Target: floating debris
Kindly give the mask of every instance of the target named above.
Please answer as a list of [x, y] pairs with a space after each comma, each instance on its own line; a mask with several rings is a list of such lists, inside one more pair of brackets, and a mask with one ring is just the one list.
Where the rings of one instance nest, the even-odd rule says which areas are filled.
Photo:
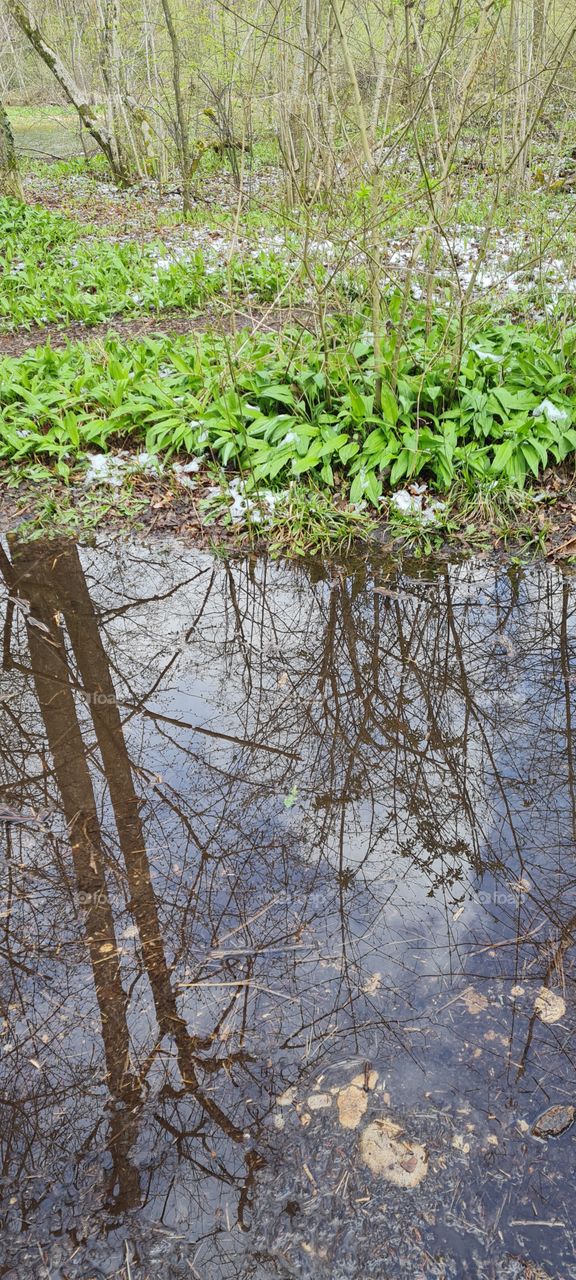
[[565, 1015], [566, 1009], [566, 1005], [563, 998], [549, 989], [543, 986], [537, 994], [534, 1004], [534, 1011], [543, 1023], [552, 1024], [558, 1022]]
[[368, 1092], [374, 1089], [378, 1079], [378, 1073], [368, 1068], [367, 1073], [357, 1075], [348, 1086], [340, 1090], [337, 1096], [337, 1103], [340, 1123], [343, 1128], [350, 1129], [356, 1128], [365, 1114], [368, 1104]]
[[310, 1111], [317, 1111], [328, 1108], [332, 1105], [332, 1097], [327, 1093], [311, 1094], [307, 1100], [307, 1104]]
[[368, 1097], [362, 1086], [352, 1084], [340, 1091], [337, 1097], [339, 1120], [342, 1127], [346, 1129], [353, 1129], [358, 1126], [367, 1109]]
[[361, 1135], [360, 1148], [362, 1160], [374, 1174], [382, 1176], [396, 1186], [408, 1189], [419, 1185], [428, 1172], [428, 1157], [425, 1147], [418, 1143], [398, 1138], [403, 1128], [388, 1119], [380, 1119], [368, 1126]]
[[543, 1112], [533, 1124], [531, 1132], [535, 1137], [546, 1138], [559, 1136], [572, 1126], [576, 1117], [576, 1107], [572, 1105], [557, 1104]]
[[488, 1007], [489, 1003], [488, 999], [482, 994], [476, 991], [473, 987], [469, 986], [462, 993], [460, 997], [469, 1013], [475, 1015], [483, 1011]]

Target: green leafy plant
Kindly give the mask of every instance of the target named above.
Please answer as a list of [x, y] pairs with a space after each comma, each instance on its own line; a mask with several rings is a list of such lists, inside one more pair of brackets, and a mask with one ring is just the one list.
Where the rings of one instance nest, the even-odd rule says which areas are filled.
[[117, 243], [103, 238], [97, 230], [56, 213], [8, 199], [0, 199], [0, 241], [2, 248], [0, 283], [0, 327], [5, 329], [74, 321], [92, 325], [116, 315], [132, 316], [175, 309], [192, 311], [216, 293], [231, 289], [242, 296], [249, 292], [256, 300], [269, 301], [290, 281], [293, 270], [288, 260], [268, 252], [233, 261], [230, 271], [206, 262], [200, 250], [174, 249], [159, 240], [144, 244], [128, 241]]
[[164, 456], [187, 455], [239, 472], [248, 486], [284, 489], [296, 483], [347, 495], [350, 503], [377, 507], [384, 492], [422, 480], [441, 493], [458, 480], [471, 488], [496, 481], [518, 488], [538, 478], [550, 463], [560, 463], [576, 451], [576, 396], [573, 367], [576, 331], [566, 330], [562, 342], [553, 345], [545, 328], [525, 330], [511, 324], [489, 324], [468, 334], [458, 368], [443, 316], [427, 332], [421, 309], [413, 309], [409, 342], [397, 357], [393, 332], [384, 338], [384, 381], [381, 412], [375, 411], [373, 347], [357, 321], [334, 323], [327, 347], [311, 333], [243, 334], [232, 340], [210, 334], [179, 339], [149, 339], [127, 344], [111, 337], [99, 350], [80, 345], [56, 351], [47, 346], [20, 358], [0, 360], [0, 457], [13, 463], [43, 461], [65, 479], [87, 453], [130, 444]]

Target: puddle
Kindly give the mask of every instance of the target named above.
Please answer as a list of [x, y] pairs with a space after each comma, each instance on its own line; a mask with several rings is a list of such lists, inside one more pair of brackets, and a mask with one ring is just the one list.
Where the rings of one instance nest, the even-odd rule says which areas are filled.
[[[572, 581], [557, 568], [499, 569], [473, 563], [392, 570], [385, 564], [280, 566], [253, 558], [226, 561], [171, 545], [115, 544], [105, 550], [12, 543], [0, 559], [4, 576], [1, 782], [0, 1275], [21, 1280], [181, 1280], [323, 1280], [544, 1279], [574, 1277], [574, 1080], [575, 762], [576, 613]], [[535, 1121], [551, 1107], [561, 1107], [561, 1136], [532, 1137]]]

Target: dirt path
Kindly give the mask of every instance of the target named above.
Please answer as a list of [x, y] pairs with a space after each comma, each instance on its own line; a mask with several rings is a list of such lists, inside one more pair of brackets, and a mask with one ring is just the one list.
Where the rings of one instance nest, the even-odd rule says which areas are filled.
[[179, 336], [210, 331], [231, 334], [244, 329], [276, 332], [292, 324], [314, 331], [318, 328], [318, 317], [312, 308], [294, 308], [248, 307], [232, 311], [207, 310], [190, 314], [180, 311], [129, 318], [113, 317], [101, 324], [90, 326], [78, 321], [67, 326], [54, 324], [10, 333], [0, 333], [0, 356], [17, 357], [38, 346], [49, 342], [53, 348], [64, 347], [69, 343], [102, 341], [111, 334], [127, 340], [135, 340], [144, 336]]

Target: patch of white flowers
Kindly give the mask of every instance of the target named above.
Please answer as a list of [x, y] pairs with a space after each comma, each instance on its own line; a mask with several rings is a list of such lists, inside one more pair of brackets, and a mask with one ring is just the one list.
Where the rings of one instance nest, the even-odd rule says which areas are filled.
[[532, 416], [537, 417], [544, 416], [549, 423], [558, 422], [567, 422], [569, 418], [567, 410], [561, 408], [553, 403], [549, 399], [545, 398], [539, 406], [535, 407], [532, 411]]
[[414, 484], [408, 489], [402, 489], [393, 493], [390, 499], [390, 505], [394, 507], [403, 515], [414, 515], [420, 518], [426, 524], [434, 523], [437, 519], [438, 515], [445, 507], [445, 503], [437, 499], [429, 498], [426, 484]]
[[234, 522], [244, 523], [248, 516], [248, 522], [270, 524], [276, 504], [279, 496], [269, 490], [261, 490], [255, 495], [247, 495], [246, 490], [246, 484], [242, 479], [238, 478], [230, 481], [227, 487], [228, 493], [232, 500], [229, 510], [229, 514]]
[[115, 489], [120, 489], [126, 478], [130, 475], [138, 474], [159, 475], [163, 469], [162, 463], [158, 456], [144, 451], [136, 455], [121, 451], [117, 453], [105, 454], [86, 454], [87, 468], [85, 479], [85, 486], [90, 487], [101, 485], [107, 485]]

